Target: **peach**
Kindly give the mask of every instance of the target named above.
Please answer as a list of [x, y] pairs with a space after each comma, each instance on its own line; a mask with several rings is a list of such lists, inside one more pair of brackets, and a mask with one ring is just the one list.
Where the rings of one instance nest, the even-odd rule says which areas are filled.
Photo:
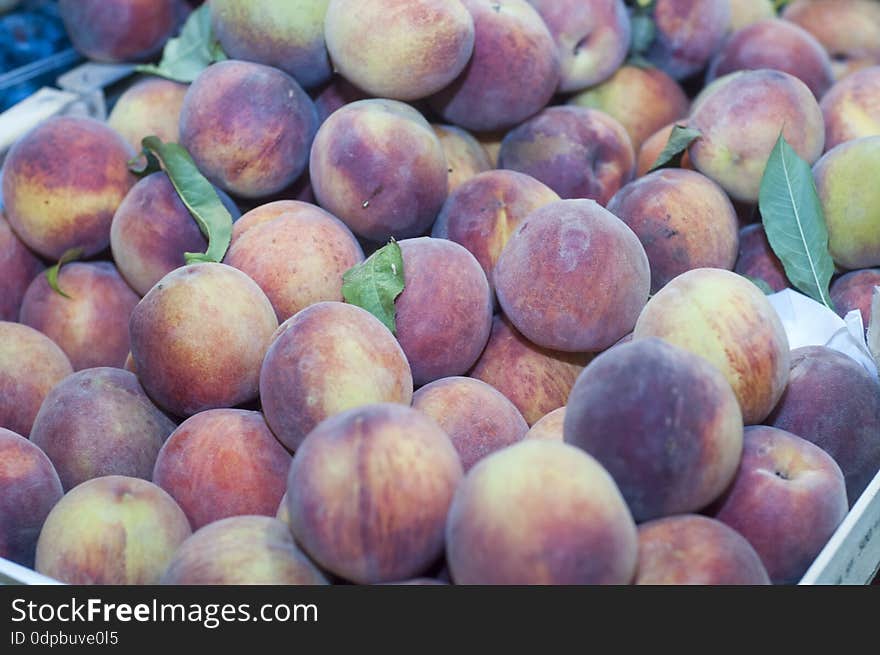
[[410, 365], [415, 385], [421, 385], [440, 378], [465, 374], [476, 362], [489, 338], [492, 316], [492, 296], [487, 279], [477, 259], [462, 246], [449, 240], [424, 237], [400, 242], [403, 258], [406, 287], [396, 301], [396, 317], [397, 337]]
[[294, 457], [288, 480], [288, 502], [292, 535], [308, 554], [323, 567], [353, 582], [372, 583], [402, 580], [423, 574], [443, 553], [445, 520], [454, 492], [462, 477], [462, 469], [458, 454], [446, 434], [431, 420], [413, 409], [393, 404], [377, 404], [354, 409], [326, 420], [308, 435]]
[[30, 327], [16, 323], [0, 321], [0, 428], [6, 428], [21, 435], [29, 435], [36, 415], [46, 396], [53, 387], [74, 371], [67, 356], [50, 338]]
[[161, 578], [160, 584], [169, 585], [324, 585], [328, 582], [317, 568], [295, 544], [288, 528], [278, 520], [262, 516], [239, 516], [221, 520], [199, 529], [180, 546]]
[[419, 389], [413, 396], [413, 407], [434, 420], [450, 438], [460, 457], [465, 472], [471, 469], [475, 463], [491, 453], [513, 444], [523, 439], [529, 427], [516, 407], [501, 393], [486, 383], [472, 378], [460, 377], [450, 377], [435, 381]]
[[563, 199], [588, 198], [605, 205], [617, 190], [632, 178], [635, 167], [635, 157], [631, 141], [624, 127], [613, 118], [601, 111], [571, 106], [558, 106], [546, 109], [510, 132], [503, 140], [499, 156], [499, 167], [526, 173], [547, 185]]
[[185, 15], [186, 5], [180, 0], [58, 0], [58, 10], [75, 48], [86, 57], [101, 62], [118, 62], [141, 61], [152, 58], [160, 52], [165, 43], [176, 31]]
[[810, 33], [789, 21], [772, 18], [757, 22], [733, 34], [713, 59], [708, 72], [708, 80], [742, 70], [770, 69], [784, 71], [803, 81], [817, 98], [821, 98], [834, 82], [834, 77], [831, 60], [823, 47]]
[[135, 153], [121, 136], [104, 124], [92, 119], [66, 116], [48, 119], [21, 137], [10, 150], [5, 159], [2, 191], [7, 219], [11, 227], [26, 245], [45, 258], [56, 260], [67, 250], [75, 247], [82, 248], [84, 256], [91, 256], [105, 249], [109, 243], [110, 224], [115, 211], [136, 180], [128, 170], [127, 163]]
[[639, 525], [639, 563], [635, 584], [644, 585], [766, 585], [771, 583], [759, 556], [745, 538], [727, 525], [709, 517], [694, 515], [685, 515], [659, 519]]
[[651, 292], [655, 293], [672, 279], [685, 271], [705, 267], [732, 270], [736, 262], [738, 245], [738, 223], [736, 213], [728, 197], [719, 186], [699, 173], [678, 169], [665, 169], [650, 173], [624, 186], [608, 203], [608, 210], [626, 223], [635, 233], [644, 247], [651, 267]]
[[880, 266], [880, 188], [871, 181], [873, 172], [880, 163], [880, 136], [872, 136], [845, 142], [828, 151], [813, 167], [814, 178], [824, 212], [829, 238], [828, 247], [834, 262], [840, 267], [846, 269], [859, 269]]
[[43, 263], [24, 245], [11, 229], [0, 210], [0, 321], [14, 321], [18, 319], [21, 303], [25, 293], [32, 280], [44, 269]]
[[180, 116], [180, 142], [189, 152], [202, 173], [212, 182], [232, 194], [248, 198], [261, 198], [280, 191], [295, 181], [305, 170], [311, 145], [317, 126], [317, 113], [312, 101], [292, 77], [278, 69], [248, 62], [228, 60], [210, 66], [197, 77], [186, 94]]
[[656, 32], [654, 39], [647, 53], [647, 59], [676, 79], [682, 79], [701, 71], [722, 45], [728, 32], [731, 18], [730, 0], [656, 0], [653, 9], [653, 16]]
[[776, 11], [772, 0], [730, 0], [731, 11], [730, 18], [730, 32], [733, 33], [761, 20], [776, 17]]
[[531, 341], [542, 347], [569, 352], [600, 351], [609, 347], [632, 329], [648, 298], [650, 286], [650, 270], [647, 256], [637, 237], [626, 224], [592, 200], [564, 200], [547, 205], [531, 214], [516, 230], [499, 258], [494, 274], [497, 296], [505, 314], [517, 329]]
[[111, 262], [74, 262], [63, 267], [58, 276], [58, 287], [70, 297], [64, 297], [51, 288], [45, 275], [40, 275], [32, 281], [23, 299], [20, 315], [20, 322], [43, 332], [62, 348], [75, 370], [104, 366], [122, 367], [130, 348], [128, 324], [130, 316], [139, 299], [138, 295], [128, 286]]
[[790, 286], [782, 264], [771, 248], [762, 224], [758, 223], [744, 226], [739, 232], [739, 252], [734, 271], [741, 275], [762, 280], [768, 284], [773, 291], [778, 292]]
[[564, 441], [564, 432], [563, 428], [566, 409], [564, 406], [550, 412], [537, 421], [529, 430], [526, 434], [525, 439], [534, 439]]
[[196, 414], [177, 427], [159, 451], [151, 479], [175, 499], [195, 529], [224, 518], [246, 515], [274, 516], [283, 495], [291, 457], [271, 432], [264, 418], [259, 412], [231, 409], [215, 409]]
[[498, 163], [502, 141], [507, 131], [499, 129], [494, 131], [483, 131], [474, 135], [484, 148], [488, 155], [493, 168], [498, 168]]
[[568, 104], [602, 111], [618, 121], [625, 129], [631, 140], [634, 150], [638, 152], [643, 142], [658, 130], [669, 123], [686, 117], [689, 109], [689, 100], [677, 82], [660, 69], [626, 65], [619, 68], [609, 79], [573, 97]]
[[[110, 245], [116, 265], [128, 284], [141, 296], [145, 295], [160, 279], [173, 270], [185, 265], [185, 253], [200, 253], [206, 251], [208, 244], [198, 225], [164, 172], [156, 172], [140, 180], [126, 196], [114, 215], [110, 233]], [[222, 190], [215, 188], [223, 204], [235, 220], [239, 217], [239, 211], [231, 199]]]
[[438, 92], [449, 84], [464, 70], [474, 50], [474, 22], [464, 3], [454, 0], [331, 0], [325, 22], [326, 44], [335, 69], [344, 77], [373, 96], [402, 100], [416, 100]]
[[463, 72], [453, 83], [431, 98], [431, 106], [444, 120], [469, 130], [486, 131], [508, 128], [521, 122], [541, 110], [551, 99], [560, 82], [560, 65], [556, 42], [538, 12], [525, 0], [461, 0], [473, 19], [475, 34], [473, 55]]
[[227, 252], [224, 262], [246, 273], [260, 286], [272, 304], [280, 323], [305, 308], [320, 301], [342, 301], [342, 274], [364, 260], [363, 251], [352, 233], [340, 220], [318, 207], [298, 201], [283, 201], [285, 205], [285, 212], [272, 220], [251, 227], [241, 233]]
[[715, 518], [727, 524], [747, 539], [760, 557], [773, 584], [790, 584], [798, 581], [847, 514], [848, 509], [843, 475], [839, 467], [829, 455], [812, 443], [779, 429], [763, 426], [754, 426], [745, 429], [743, 456], [736, 478], [715, 509]]
[[830, 455], [840, 467], [844, 476], [850, 505], [854, 504], [880, 468], [880, 385], [858, 362], [844, 354], [826, 347], [812, 346], [792, 350], [790, 376], [785, 392], [768, 420], [768, 424], [792, 433], [817, 445]]
[[565, 442], [579, 447], [597, 459], [613, 477], [637, 522], [699, 510], [707, 506], [722, 493], [734, 477], [742, 450], [742, 415], [735, 395], [722, 373], [703, 358], [652, 337], [619, 346], [593, 360], [580, 375], [569, 396], [564, 425]]
[[262, 362], [278, 324], [271, 303], [255, 282], [237, 269], [218, 263], [205, 263], [187, 266], [173, 271], [160, 280], [133, 310], [130, 321], [131, 351], [138, 376], [148, 394], [163, 409], [179, 416], [189, 416], [207, 409], [229, 407], [254, 400], [258, 396], [259, 373]]
[[179, 143], [179, 124], [181, 110], [188, 85], [161, 78], [147, 78], [138, 81], [127, 89], [117, 100], [107, 120], [107, 124], [118, 132], [132, 147], [137, 153], [141, 151], [143, 138], [153, 135], [158, 136], [164, 143]]
[[687, 272], [674, 279], [648, 301], [635, 326], [634, 341], [649, 337], [658, 337], [705, 358], [722, 372], [736, 394], [746, 425], [759, 423], [768, 416], [784, 391], [788, 376], [790, 357], [788, 338], [779, 317], [765, 296], [755, 285], [739, 275], [725, 270], [703, 268]]
[[159, 450], [176, 425], [152, 404], [133, 373], [117, 368], [88, 368], [65, 378], [48, 393], [36, 417], [30, 436], [31, 440], [44, 451], [52, 462], [66, 491], [90, 479], [110, 475], [121, 475], [150, 480]]
[[286, 490], [283, 496], [277, 510], [276, 515], [276, 519], [280, 521], [289, 527], [290, 523], [290, 517], [288, 508], [287, 495]]
[[474, 137], [465, 130], [454, 126], [437, 124], [432, 127], [442, 146], [448, 166], [448, 189], [450, 193], [472, 178], [480, 173], [491, 170], [493, 166], [485, 149]]
[[399, 238], [418, 236], [428, 231], [447, 195], [448, 171], [442, 145], [427, 121], [412, 107], [393, 100], [364, 100], [346, 105], [331, 115], [319, 129], [311, 151], [310, 174], [314, 193], [322, 207], [345, 222], [356, 235], [380, 243], [392, 236]]
[[700, 130], [701, 136], [690, 146], [689, 155], [695, 168], [721, 185], [733, 199], [748, 203], [757, 202], [760, 183], [770, 154], [781, 133], [800, 157], [812, 165], [823, 152], [824, 128], [821, 110], [809, 88], [797, 78], [781, 71], [758, 70], [737, 72], [718, 79], [704, 90], [694, 103], [688, 126]]
[[635, 523], [613, 479], [597, 461], [577, 448], [555, 441], [527, 440], [486, 457], [469, 472], [457, 490], [450, 510], [446, 528], [447, 558], [455, 584], [629, 584], [635, 575], [638, 547]]
[[825, 150], [830, 150], [841, 143], [863, 137], [880, 135], [880, 111], [877, 100], [880, 96], [880, 66], [875, 66], [852, 73], [834, 85], [822, 98], [820, 103], [825, 123]]
[[626, 7], [621, 0], [529, 0], [530, 4], [538, 11], [557, 43], [561, 72], [559, 90], [563, 92], [577, 91], [598, 84], [610, 76], [621, 66], [629, 50], [631, 34], [630, 22]]
[[336, 75], [313, 96], [318, 116], [319, 125], [323, 124], [330, 115], [345, 105], [361, 100], [368, 99], [368, 95], [343, 78]]
[[33, 567], [35, 549], [39, 533], [47, 516], [54, 505], [61, 499], [63, 492], [60, 480], [50, 460], [40, 448], [27, 439], [11, 431], [0, 427], [0, 556], [27, 567]]
[[493, 320], [489, 341], [470, 374], [474, 378], [484, 381], [500, 391], [517, 407], [529, 425], [533, 425], [553, 410], [565, 405], [571, 389], [577, 377], [592, 357], [588, 354], [578, 353], [555, 352], [536, 345], [520, 334], [504, 316], [496, 316]]
[[558, 195], [544, 184], [527, 175], [513, 171], [496, 170], [479, 174], [452, 191], [443, 206], [432, 229], [431, 237], [448, 239], [462, 245], [478, 260], [493, 290], [493, 271], [499, 257], [511, 234], [531, 212], [559, 199]]
[[857, 271], [853, 271], [840, 277], [831, 285], [830, 294], [832, 302], [841, 317], [845, 317], [850, 311], [859, 310], [865, 327], [869, 326], [871, 315], [872, 298], [875, 287], [880, 286], [880, 269], [864, 269]]
[[[680, 121], [668, 124], [657, 131], [644, 140], [638, 152], [637, 159], [637, 164], [636, 177], [640, 177], [646, 175], [653, 166], [668, 143], [673, 128], [677, 125], [684, 125], [686, 121]], [[683, 169], [693, 169], [688, 153], [685, 151], [682, 155], [679, 167]]]
[[783, 18], [800, 26], [815, 36], [832, 58], [836, 79], [840, 79], [860, 68], [880, 64], [880, 8], [877, 3], [870, 0], [796, 0], [786, 5], [782, 14]]
[[157, 486], [144, 480], [122, 476], [107, 476], [87, 481], [68, 492], [54, 507], [47, 517], [37, 543], [35, 569], [40, 573], [65, 583], [81, 585], [139, 585], [156, 584], [178, 548], [192, 533], [185, 515], [170, 496]]
[[260, 375], [260, 397], [267, 422], [278, 439], [290, 450], [297, 450], [308, 433], [324, 420], [341, 412], [372, 403], [391, 402], [409, 405], [412, 399], [413, 383], [410, 368], [403, 351], [389, 330], [370, 313], [356, 306], [335, 302], [323, 302], [308, 307], [283, 323], [265, 356]]
[[225, 53], [232, 58], [259, 63], [281, 69], [296, 79], [305, 88], [315, 87], [328, 79], [332, 73], [324, 39], [324, 21], [330, 0], [271, 0], [255, 3], [249, 0], [211, 0], [211, 13], [213, 29]]

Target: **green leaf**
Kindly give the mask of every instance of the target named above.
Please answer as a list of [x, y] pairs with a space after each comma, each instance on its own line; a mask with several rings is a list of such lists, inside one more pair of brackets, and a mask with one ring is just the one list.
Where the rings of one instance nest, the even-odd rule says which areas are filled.
[[70, 296], [61, 289], [59, 285], [58, 278], [61, 268], [66, 264], [79, 259], [83, 255], [84, 249], [77, 247], [66, 250], [62, 255], [56, 264], [46, 270], [47, 282], [52, 290], [64, 297], [70, 299]]
[[143, 152], [148, 162], [152, 159], [160, 162], [180, 198], [191, 214], [208, 242], [208, 247], [206, 253], [185, 253], [185, 259], [188, 264], [203, 262], [221, 262], [230, 244], [233, 220], [231, 215], [222, 202], [214, 187], [199, 171], [186, 149], [175, 143], [163, 143], [157, 136], [149, 136], [142, 140]]
[[879, 370], [880, 368], [880, 286], [876, 286], [873, 291], [871, 309], [869, 317], [869, 323], [867, 331], [867, 344], [872, 356]]
[[681, 159], [684, 153], [694, 140], [701, 137], [701, 133], [698, 130], [680, 125], [674, 125], [672, 129], [667, 143], [651, 167], [648, 172], [672, 165], [676, 167], [680, 166]]
[[381, 321], [392, 333], [396, 335], [396, 325], [395, 321], [396, 311], [394, 301], [405, 288], [402, 252], [397, 242], [392, 239], [389, 243], [372, 254], [366, 261], [351, 268], [344, 274], [342, 291], [344, 299], [349, 303], [360, 307], [368, 311]]
[[144, 177], [153, 173], [161, 171], [161, 165], [159, 161], [151, 152], [142, 151], [127, 162], [128, 169], [134, 174], [139, 177]]
[[187, 83], [191, 82], [206, 68], [213, 63], [228, 59], [212, 30], [210, 5], [206, 3], [191, 13], [177, 38], [170, 39], [165, 46], [162, 58], [158, 65], [150, 64], [135, 66], [136, 71], [160, 76], [180, 82]]
[[764, 279], [756, 277], [748, 276], [742, 276], [745, 277], [754, 284], [766, 295], [771, 295], [775, 293], [771, 287]]
[[795, 288], [832, 309], [828, 285], [834, 272], [834, 265], [828, 249], [828, 231], [810, 165], [798, 156], [781, 133], [766, 165], [759, 191], [759, 207], [770, 246], [783, 265], [787, 277]]

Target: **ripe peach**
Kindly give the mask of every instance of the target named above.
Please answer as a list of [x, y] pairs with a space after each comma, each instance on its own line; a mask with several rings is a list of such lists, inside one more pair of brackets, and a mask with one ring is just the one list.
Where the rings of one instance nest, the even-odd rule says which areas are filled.
[[[664, 126], [644, 140], [637, 156], [637, 164], [636, 177], [640, 177], [646, 175], [655, 163], [667, 144], [671, 135], [672, 129], [677, 125], [684, 125], [686, 121], [678, 121]], [[693, 167], [688, 154], [686, 150], [682, 155], [680, 163], [680, 168], [693, 170]]]
[[153, 135], [158, 136], [164, 143], [179, 143], [179, 124], [181, 110], [188, 85], [161, 78], [146, 78], [135, 83], [124, 92], [116, 102], [107, 120], [107, 124], [118, 132], [132, 147], [137, 152], [141, 151], [143, 138]]
[[852, 73], [834, 85], [821, 100], [820, 105], [824, 116], [826, 134], [825, 147], [827, 151], [844, 142], [863, 137], [880, 135], [880, 112], [877, 101], [880, 96], [880, 66], [875, 66]]
[[864, 269], [857, 271], [853, 271], [838, 278], [831, 286], [830, 293], [831, 299], [839, 315], [844, 318], [848, 312], [858, 309], [862, 316], [863, 324], [867, 329], [869, 325], [874, 287], [880, 286], [880, 269]]
[[21, 241], [11, 229], [0, 210], [0, 321], [17, 321], [23, 296], [31, 282], [44, 268], [43, 264]]
[[766, 236], [763, 225], [759, 223], [745, 226], [739, 231], [739, 254], [734, 269], [738, 274], [752, 278], [760, 279], [767, 283], [773, 291], [780, 291], [790, 286], [782, 264], [773, 251]]
[[560, 441], [564, 441], [564, 419], [566, 411], [564, 406], [550, 412], [537, 421], [529, 430], [524, 438], [529, 439], [542, 439]]
[[448, 168], [448, 189], [450, 193], [475, 176], [483, 172], [491, 170], [493, 166], [485, 149], [474, 137], [465, 130], [454, 126], [434, 124], [432, 127], [440, 142], [444, 152]]
[[776, 11], [772, 0], [730, 0], [731, 11], [730, 22], [730, 32], [733, 33], [761, 20], [776, 17]]
[[730, 0], [657, 0], [653, 8], [653, 18], [657, 34], [646, 55], [650, 61], [676, 79], [682, 79], [702, 70], [722, 45], [729, 29], [731, 14]]
[[369, 96], [342, 77], [336, 76], [313, 95], [318, 117], [319, 125], [323, 124], [330, 115], [345, 105], [369, 98]]

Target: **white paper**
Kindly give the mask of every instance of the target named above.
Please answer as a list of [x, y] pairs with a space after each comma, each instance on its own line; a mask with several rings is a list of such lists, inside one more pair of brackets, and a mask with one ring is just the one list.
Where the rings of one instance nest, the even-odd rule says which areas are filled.
[[826, 346], [849, 356], [859, 363], [874, 377], [878, 379], [878, 371], [867, 345], [862, 317], [858, 310], [850, 311], [843, 320], [830, 309], [806, 296], [790, 289], [786, 289], [767, 297], [779, 316], [787, 334], [791, 350], [806, 346]]

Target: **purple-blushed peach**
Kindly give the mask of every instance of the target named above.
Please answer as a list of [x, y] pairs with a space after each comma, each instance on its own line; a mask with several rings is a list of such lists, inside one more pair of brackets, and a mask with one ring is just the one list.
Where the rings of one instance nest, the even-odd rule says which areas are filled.
[[330, 0], [264, 0], [258, 4], [248, 0], [211, 0], [212, 27], [225, 53], [232, 58], [259, 63], [281, 69], [293, 77], [305, 88], [315, 87], [330, 78], [332, 72], [324, 41], [324, 22]]
[[525, 0], [461, 0], [473, 18], [475, 33], [473, 56], [461, 75], [451, 84], [430, 99], [431, 107], [445, 120], [470, 130], [487, 131], [508, 128], [521, 122], [541, 110], [551, 99], [560, 82], [560, 65], [556, 43], [538, 12]]
[[106, 367], [83, 370], [65, 378], [48, 393], [35, 419], [30, 439], [45, 452], [55, 467], [66, 491], [87, 480], [108, 475], [122, 475], [150, 480], [160, 448], [176, 425], [149, 400], [134, 374], [119, 368]]
[[463, 475], [459, 457], [448, 436], [431, 420], [416, 410], [396, 404], [376, 404], [354, 409], [326, 420], [308, 435], [294, 456], [288, 480], [288, 502], [292, 532], [296, 540], [316, 562], [333, 573], [357, 583], [389, 582], [422, 575], [443, 553], [445, 522], [453, 494]]
[[791, 355], [791, 371], [785, 392], [768, 420], [768, 424], [792, 433], [817, 445], [830, 455], [840, 467], [844, 476], [850, 505], [854, 504], [880, 468], [880, 384], [858, 362], [846, 355], [823, 346], [812, 346], [795, 349]]
[[156, 584], [178, 548], [192, 533], [185, 514], [169, 495], [156, 485], [144, 480], [122, 476], [107, 476], [87, 481], [68, 492], [53, 508], [46, 519], [37, 544], [35, 568], [37, 572], [68, 584], [91, 585], [139, 585]]
[[689, 155], [695, 168], [721, 185], [734, 200], [750, 203], [757, 201], [761, 181], [769, 156], [781, 133], [801, 158], [812, 164], [822, 154], [824, 143], [824, 126], [821, 111], [813, 94], [803, 82], [786, 72], [771, 70], [738, 71], [718, 79], [704, 90], [694, 103], [688, 126], [698, 130], [702, 135], [690, 146]]
[[[138, 182], [126, 196], [114, 215], [110, 233], [110, 244], [115, 264], [126, 281], [142, 297], [163, 277], [172, 271], [185, 265], [185, 253], [201, 253], [206, 251], [208, 244], [198, 225], [164, 172], [157, 172], [147, 176]], [[235, 220], [239, 217], [239, 210], [225, 192], [215, 188], [223, 204]]]
[[638, 546], [635, 523], [613, 479], [597, 461], [577, 448], [555, 441], [527, 440], [493, 454], [479, 462], [465, 477], [459, 486], [449, 512], [446, 531], [447, 558], [455, 584], [629, 584], [635, 576]]
[[853, 73], [836, 83], [822, 98], [820, 103], [825, 123], [825, 150], [830, 150], [841, 143], [863, 137], [880, 135], [880, 66], [874, 66]]
[[845, 317], [850, 311], [859, 310], [862, 317], [863, 325], [867, 328], [870, 324], [872, 301], [875, 286], [880, 286], [880, 269], [862, 269], [864, 270], [853, 271], [840, 277], [831, 285], [830, 296], [837, 312], [841, 317]]
[[766, 236], [763, 224], [748, 224], [739, 231], [739, 254], [734, 269], [736, 273], [750, 278], [764, 280], [775, 293], [791, 286], [790, 285], [781, 262], [773, 251]]
[[52, 463], [42, 450], [31, 441], [9, 430], [0, 427], [0, 557], [11, 560], [23, 566], [32, 567], [38, 536], [45, 520], [50, 511], [63, 495], [61, 483]]
[[788, 21], [774, 18], [755, 23], [733, 34], [713, 59], [710, 65], [707, 79], [711, 80], [736, 71], [764, 69], [780, 70], [795, 76], [807, 85], [816, 98], [821, 98], [834, 82], [831, 60], [822, 45], [807, 31]]
[[276, 436], [290, 450], [297, 450], [307, 435], [323, 420], [347, 410], [373, 403], [390, 402], [409, 405], [412, 399], [413, 383], [410, 366], [402, 349], [390, 331], [373, 315], [357, 306], [336, 302], [322, 302], [306, 308], [283, 323], [266, 354], [260, 374], [260, 396], [266, 420]]
[[287, 526], [275, 519], [263, 516], [237, 516], [218, 521], [199, 529], [180, 546], [161, 578], [160, 584], [167, 585], [324, 585], [328, 582], [321, 572], [296, 545]]
[[317, 125], [317, 112], [313, 102], [292, 77], [280, 70], [259, 64], [233, 60], [227, 60], [211, 66], [199, 74], [186, 93], [180, 118], [180, 142], [188, 150], [199, 169], [210, 181], [234, 195], [250, 198], [265, 197], [282, 190], [294, 182], [305, 170]]
[[873, 183], [873, 173], [880, 164], [880, 135], [847, 141], [828, 151], [813, 167], [813, 173], [829, 234], [828, 247], [834, 262], [841, 268], [854, 270], [880, 266], [880, 186]]
[[424, 237], [400, 242], [403, 259], [406, 287], [396, 301], [396, 335], [411, 367], [414, 384], [418, 386], [445, 377], [463, 375], [474, 365], [487, 343], [491, 328], [493, 302], [487, 278], [477, 259], [460, 244], [444, 239]]
[[531, 212], [559, 199], [558, 195], [544, 184], [525, 174], [507, 170], [495, 170], [478, 174], [450, 193], [433, 226], [431, 236], [450, 240], [460, 244], [473, 254], [483, 269], [492, 288], [494, 289], [493, 272], [498, 259], [510, 236]]
[[367, 94], [340, 76], [336, 76], [313, 95], [318, 117], [319, 125], [323, 124], [330, 115], [345, 105], [369, 98]]
[[755, 550], [743, 536], [722, 522], [701, 515], [682, 515], [650, 521], [639, 526], [639, 561], [635, 584], [640, 585], [769, 585], [770, 581], [766, 570]]
[[772, 0], [730, 0], [730, 5], [731, 9], [729, 31], [733, 33], [761, 20], [772, 18], [776, 17], [776, 11]]
[[326, 45], [335, 69], [344, 77], [373, 96], [408, 101], [424, 98], [440, 91], [456, 79], [468, 63], [474, 50], [474, 20], [463, 3], [458, 0], [330, 0], [325, 22]]
[[714, 517], [730, 526], [746, 538], [759, 555], [773, 584], [793, 584], [802, 576], [847, 514], [848, 508], [843, 474], [831, 456], [815, 445], [786, 431], [766, 426], [754, 426], [745, 429], [743, 456], [734, 482], [714, 509]]
[[648, 258], [637, 236], [625, 223], [592, 200], [562, 200], [535, 210], [517, 229], [506, 245], [495, 268], [494, 277], [499, 304], [514, 326], [532, 342], [542, 347], [569, 352], [595, 352], [607, 349], [632, 329], [649, 296], [650, 272]]
[[736, 397], [724, 376], [709, 362], [685, 350], [654, 338], [640, 339], [602, 354], [590, 363], [580, 375], [569, 396], [564, 423], [565, 442], [583, 449], [604, 466], [613, 477], [637, 522], [700, 510], [719, 497], [734, 478], [742, 451], [742, 416]]
[[519, 333], [504, 316], [494, 317], [489, 340], [482, 354], [470, 373], [471, 377], [484, 381], [500, 391], [517, 407], [529, 425], [533, 425], [550, 412], [565, 405], [571, 389], [580, 373], [591, 358], [589, 354], [558, 352], [549, 350], [536, 345]]
[[619, 68], [609, 79], [573, 97], [568, 104], [602, 111], [618, 121], [625, 129], [631, 140], [634, 150], [638, 152], [643, 142], [663, 126], [686, 117], [689, 109], [689, 101], [683, 90], [674, 79], [660, 69], [626, 65]]
[[74, 372], [67, 356], [51, 339], [33, 328], [17, 323], [0, 321], [0, 428], [5, 428], [22, 435], [29, 435], [39, 409], [50, 390], [63, 379]]
[[432, 128], [440, 141], [447, 162], [448, 178], [448, 189], [450, 193], [472, 178], [480, 173], [491, 170], [493, 166], [485, 149], [474, 137], [465, 130], [454, 126], [434, 124]]
[[419, 389], [413, 396], [413, 407], [434, 420], [450, 438], [460, 457], [465, 472], [471, 469], [477, 461], [496, 451], [522, 440], [529, 428], [519, 411], [504, 395], [489, 385], [479, 380], [465, 377], [451, 377], [437, 380]]
[[800, 26], [815, 36], [832, 58], [836, 78], [840, 79], [861, 68], [880, 64], [880, 6], [872, 0], [796, 0], [786, 5], [781, 17]]
[[429, 229], [447, 195], [448, 185], [448, 169], [442, 145], [428, 122], [415, 109], [403, 103], [391, 100], [370, 99], [351, 103], [334, 112], [319, 129], [311, 151], [310, 176], [315, 195], [322, 207], [345, 222], [354, 233], [369, 240], [381, 242], [392, 236], [400, 239], [422, 235]]
[[788, 339], [779, 316], [759, 288], [738, 274], [724, 270], [703, 268], [689, 271], [675, 278], [648, 301], [635, 326], [634, 342], [647, 337], [658, 337], [705, 358], [722, 372], [736, 394], [746, 424], [758, 424], [767, 417], [783, 393], [788, 377], [790, 354]]
[[0, 321], [18, 321], [21, 303], [25, 293], [32, 280], [44, 270], [44, 265], [21, 241], [11, 229], [0, 210]]
[[499, 168], [509, 169], [527, 174], [544, 183], [564, 199], [592, 199], [604, 206], [617, 190], [632, 178], [635, 168], [635, 156], [631, 141], [624, 127], [608, 114], [597, 110], [571, 106], [557, 106], [548, 108], [508, 133], [503, 141], [499, 155]]
[[343, 273], [364, 260], [363, 251], [351, 231], [338, 219], [319, 207], [298, 201], [282, 201], [285, 205], [285, 212], [272, 220], [248, 228], [241, 232], [226, 254], [223, 262], [245, 272], [260, 286], [272, 304], [280, 323], [307, 307], [321, 301], [342, 301]]
[[[671, 135], [673, 128], [677, 125], [685, 125], [685, 121], [680, 121], [664, 126], [644, 140], [638, 152], [636, 167], [636, 177], [640, 177], [646, 175], [654, 165], [667, 144]], [[686, 150], [682, 155], [679, 167], [683, 169], [693, 170], [693, 167], [688, 154]]]
[[651, 267], [651, 292], [655, 293], [672, 279], [682, 273], [697, 268], [716, 268], [732, 270], [736, 262], [738, 246], [738, 224], [736, 212], [725, 192], [714, 182], [697, 172], [679, 169], [665, 169], [650, 173], [629, 183], [618, 191], [608, 203], [608, 210], [623, 221], [635, 232], [645, 249]]
[[209, 409], [235, 406], [256, 399], [258, 392], [260, 367], [278, 324], [271, 303], [256, 283], [240, 271], [224, 264], [204, 263], [186, 266], [171, 272], [159, 281], [133, 310], [130, 321], [131, 350], [138, 376], [148, 394], [161, 408], [178, 416], [188, 416]]
[[529, 430], [524, 438], [528, 439], [540, 439], [564, 441], [564, 423], [566, 408], [561, 407], [550, 412], [537, 421]]
[[483, 131], [474, 135], [486, 151], [493, 168], [498, 168], [499, 159], [501, 144], [507, 131], [499, 129], [494, 131]]
[[107, 120], [107, 124], [118, 132], [132, 147], [137, 153], [141, 151], [143, 138], [154, 135], [167, 143], [177, 143], [179, 139], [179, 125], [181, 110], [188, 85], [161, 78], [146, 78], [135, 83], [124, 92], [116, 102]]
[[631, 36], [631, 28], [629, 16], [622, 0], [529, 0], [530, 4], [538, 11], [554, 38], [558, 48], [561, 76], [559, 86], [561, 92], [578, 91], [602, 82], [621, 66], [628, 52]]
[[158, 54], [167, 41], [176, 31], [185, 15], [186, 5], [180, 0], [58, 0], [58, 10], [76, 50], [90, 59], [102, 62], [123, 62], [148, 60]]
[[66, 250], [82, 247], [84, 256], [91, 256], [105, 249], [109, 243], [110, 224], [115, 211], [136, 180], [126, 167], [134, 152], [121, 136], [104, 124], [90, 118], [66, 117], [49, 118], [21, 137], [10, 150], [5, 159], [2, 190], [7, 220], [20, 239], [30, 248], [48, 259], [57, 260]]
[[177, 427], [159, 451], [151, 480], [171, 495], [180, 506], [195, 529], [224, 518], [246, 515], [274, 516], [284, 492], [291, 456], [271, 432], [263, 416], [258, 412], [233, 409], [216, 409], [202, 412], [191, 417]]
[[729, 0], [657, 0], [653, 6], [653, 17], [656, 33], [646, 56], [650, 61], [676, 79], [682, 79], [701, 71], [723, 44], [730, 25], [731, 9]]
[[129, 318], [140, 297], [128, 286], [111, 262], [97, 262], [74, 262], [63, 267], [58, 276], [58, 286], [68, 297], [63, 296], [51, 288], [46, 275], [41, 275], [34, 279], [23, 298], [19, 321], [46, 334], [65, 352], [75, 370], [104, 366], [121, 367], [130, 349]]
[[283, 495], [275, 515], [276, 519], [280, 521], [289, 527], [290, 523], [290, 517], [288, 505], [287, 500], [287, 492], [285, 491], [284, 495]]

